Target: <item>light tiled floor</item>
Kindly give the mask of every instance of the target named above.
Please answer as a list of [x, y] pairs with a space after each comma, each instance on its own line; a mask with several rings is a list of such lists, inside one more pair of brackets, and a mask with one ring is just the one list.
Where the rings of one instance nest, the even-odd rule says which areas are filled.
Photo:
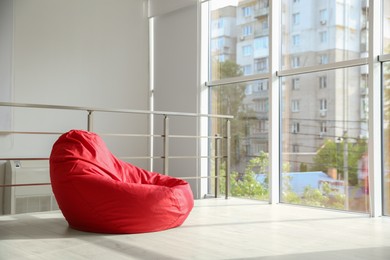
[[340, 259], [346, 260], [353, 259], [390, 259], [390, 217], [370, 218], [364, 215], [287, 205], [270, 205], [255, 201], [235, 199], [208, 199], [196, 201], [194, 209], [184, 224], [179, 228], [153, 233], [122, 235], [107, 235], [81, 232], [69, 228], [61, 213], [57, 212], [26, 214], [0, 217], [0, 259], [107, 259], [111, 260], [124, 259], [260, 259], [300, 259], [331, 260]]

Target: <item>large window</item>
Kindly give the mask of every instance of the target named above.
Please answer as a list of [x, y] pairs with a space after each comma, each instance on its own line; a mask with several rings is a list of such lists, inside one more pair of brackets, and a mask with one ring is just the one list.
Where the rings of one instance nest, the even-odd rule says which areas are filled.
[[390, 50], [390, 1], [383, 1], [384, 8], [383, 9], [382, 25], [383, 33], [383, 48], [382, 53], [387, 55], [383, 57], [384, 61], [382, 65], [383, 77], [382, 76], [383, 86], [383, 90], [382, 94], [383, 98], [383, 159], [383, 177], [382, 175], [383, 183], [383, 193], [384, 203], [383, 201], [384, 214], [390, 215], [390, 56], [389, 58]]
[[383, 176], [384, 184], [384, 210], [385, 214], [390, 215], [390, 156], [390, 62], [386, 62], [384, 65], [384, 88], [383, 95], [384, 99], [383, 103], [384, 105], [383, 109], [384, 123], [383, 127], [384, 127], [383, 131], [384, 141], [384, 172]]
[[[223, 23], [229, 39], [222, 48], [230, 57], [223, 62], [219, 61], [215, 52], [209, 52], [210, 73], [207, 84], [212, 97], [209, 101], [214, 112], [228, 113], [229, 102], [237, 102], [230, 111], [235, 115], [232, 142], [233, 170], [235, 178], [231, 180], [232, 187], [240, 187], [241, 192], [248, 191], [251, 184], [262, 185], [262, 196], [246, 195], [252, 197], [273, 201], [298, 204], [362, 212], [374, 212], [370, 201], [383, 199], [383, 213], [390, 215], [390, 155], [390, 139], [387, 134], [390, 128], [390, 117], [387, 112], [390, 108], [390, 84], [390, 1], [368, 8], [369, 1], [308, 0], [303, 2], [287, 0], [276, 1], [254, 0], [211, 0], [206, 2], [210, 7], [208, 16], [212, 25], [214, 19], [230, 19], [230, 23]], [[379, 185], [371, 180], [378, 180], [378, 173], [371, 173], [369, 162], [374, 162], [375, 169], [384, 169], [381, 178], [383, 194], [379, 196], [370, 189]], [[369, 17], [369, 13], [383, 13], [381, 31], [379, 25], [373, 29], [368, 26], [369, 21], [378, 23], [377, 17]], [[213, 26], [209, 27], [209, 42], [212, 43], [217, 34]], [[246, 190], [243, 186], [248, 176], [254, 176], [256, 182], [246, 182]], [[383, 141], [380, 134], [369, 134], [376, 129], [383, 129]], [[379, 152], [374, 143], [383, 143], [383, 153]], [[278, 141], [278, 154], [269, 154]], [[375, 93], [383, 87], [383, 100]], [[376, 44], [380, 42], [383, 48], [381, 53], [377, 50]], [[382, 103], [384, 107], [380, 113], [375, 105]], [[378, 69], [377, 55], [383, 66], [382, 70]], [[279, 181], [269, 183], [270, 177]], [[379, 162], [375, 158], [385, 158], [383, 162]]]
[[283, 149], [282, 153], [283, 169], [281, 176], [282, 180], [282, 202], [368, 212], [368, 169], [366, 164], [368, 129], [368, 119], [366, 113], [360, 110], [360, 103], [362, 99], [367, 99], [365, 81], [360, 79], [366, 77], [360, 73], [365, 70], [364, 66], [352, 68], [327, 71], [328, 83], [326, 91], [318, 91], [317, 80], [324, 72], [308, 73], [300, 76], [300, 92], [294, 91], [289, 85], [293, 80], [294, 76], [284, 77], [282, 80], [285, 86], [282, 93], [283, 103], [294, 103], [299, 99], [300, 109], [284, 105], [285, 110], [282, 111], [282, 137]]

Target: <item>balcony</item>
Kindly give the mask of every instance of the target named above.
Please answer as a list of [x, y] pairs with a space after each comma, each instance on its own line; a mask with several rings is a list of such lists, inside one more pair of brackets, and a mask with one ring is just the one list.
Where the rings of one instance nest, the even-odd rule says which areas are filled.
[[263, 7], [261, 8], [255, 9], [254, 12], [254, 17], [258, 19], [265, 16], [268, 16], [269, 12], [269, 7]]

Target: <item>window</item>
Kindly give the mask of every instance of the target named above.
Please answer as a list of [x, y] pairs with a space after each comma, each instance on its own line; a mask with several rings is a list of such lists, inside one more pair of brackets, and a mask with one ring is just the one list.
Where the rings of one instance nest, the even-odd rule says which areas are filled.
[[320, 62], [318, 63], [323, 64], [328, 64], [328, 55], [327, 54], [324, 54], [320, 55]]
[[251, 25], [247, 25], [243, 27], [242, 30], [242, 35], [244, 36], [248, 36], [252, 34], [252, 27]]
[[245, 89], [245, 95], [248, 95], [246, 96], [251, 95], [252, 95], [253, 91], [254, 93], [253, 85], [252, 84], [248, 84]]
[[269, 40], [268, 36], [261, 36], [263, 37], [258, 37], [254, 39], [254, 46], [255, 50], [259, 50], [263, 49], [268, 50], [268, 44]]
[[264, 80], [258, 82], [258, 86], [260, 91], [267, 91], [268, 89], [268, 81]]
[[327, 100], [328, 99], [320, 99], [320, 111], [326, 111], [328, 109]]
[[294, 58], [293, 56], [291, 63], [292, 63], [292, 67], [295, 68], [300, 67], [300, 57], [296, 56]]
[[299, 25], [300, 23], [300, 14], [298, 13], [294, 13], [292, 17], [293, 21], [293, 25]]
[[[385, 7], [382, 14], [374, 7], [373, 13], [383, 16], [383, 37], [379, 39], [369, 33], [374, 29], [368, 27], [368, 1], [314, 1], [281, 0], [280, 10], [275, 10], [280, 18], [275, 21], [265, 14], [267, 10], [261, 8], [263, 0], [238, 1], [231, 29], [238, 36], [224, 39], [237, 42], [232, 48], [231, 61], [238, 65], [239, 76], [233, 77], [231, 85], [216, 86], [220, 81], [211, 79], [210, 106], [223, 110], [217, 112], [229, 111], [228, 105], [221, 101], [234, 99], [237, 103], [231, 102], [230, 109], [236, 109], [235, 116], [244, 115], [235, 119], [234, 125], [243, 128], [256, 126], [256, 134], [237, 132], [240, 136], [233, 142], [237, 163], [233, 163], [232, 168], [238, 172], [245, 172], [245, 167], [251, 158], [245, 156], [245, 151], [258, 151], [254, 147], [268, 148], [269, 143], [268, 136], [279, 142], [280, 151], [278, 164], [287, 167], [280, 170], [280, 186], [274, 187], [279, 192], [281, 202], [363, 212], [369, 212], [369, 191], [362, 189], [366, 184], [360, 169], [371, 140], [377, 140], [368, 133], [368, 121], [379, 119], [370, 117], [372, 107], [371, 98], [378, 104], [383, 104], [383, 161], [384, 167], [383, 180], [390, 179], [390, 147], [390, 112], [390, 95], [386, 94], [390, 84], [390, 57], [383, 55], [382, 59], [387, 65], [381, 69], [384, 74], [381, 78], [385, 85], [374, 89], [383, 89], [383, 100], [377, 100], [380, 95], [369, 97], [372, 87], [369, 67], [379, 54], [375, 52], [372, 58], [367, 46], [374, 46], [371, 41], [377, 39], [383, 47], [383, 53], [390, 53], [390, 1], [381, 1]], [[331, 192], [327, 194], [321, 191], [319, 200], [312, 200], [297, 191], [297, 185], [284, 178], [283, 171], [298, 172], [320, 172], [327, 173], [330, 168], [337, 169], [337, 176], [344, 185], [332, 187]], [[353, 147], [348, 160], [348, 172], [344, 173], [343, 145], [337, 142], [337, 138], [347, 135], [348, 147]], [[262, 134], [261, 121], [268, 122], [268, 109], [275, 108], [280, 116], [270, 123], [269, 135]], [[385, 212], [390, 215], [390, 182], [383, 184]], [[269, 42], [268, 28], [278, 26], [280, 41]], [[276, 63], [276, 73], [261, 73], [270, 71], [269, 53], [276, 53], [275, 57], [281, 57]], [[238, 38], [248, 31], [242, 27], [252, 25], [252, 37], [246, 37], [245, 42]], [[244, 17], [243, 8], [255, 2], [251, 11], [247, 11], [248, 16]], [[268, 99], [268, 93], [276, 94], [277, 99]], [[252, 50], [243, 50], [244, 45], [252, 45]], [[315, 193], [318, 181], [311, 185]], [[380, 70], [375, 70], [375, 75], [380, 74]], [[229, 95], [229, 99], [220, 96]], [[248, 84], [253, 86], [245, 89]], [[285, 191], [293, 192], [288, 195]], [[262, 80], [268, 84], [261, 84]]]
[[255, 60], [255, 68], [257, 73], [264, 72], [268, 71], [268, 58], [263, 58]]
[[260, 8], [268, 8], [269, 6], [269, 0], [260, 0], [259, 4]]
[[293, 78], [292, 81], [292, 90], [298, 90], [300, 87], [300, 79], [298, 78]]
[[243, 15], [244, 17], [248, 17], [252, 15], [252, 8], [251, 6], [247, 6], [242, 8]]
[[328, 18], [328, 14], [327, 9], [321, 9], [320, 12], [320, 16], [319, 14], [320, 20], [320, 24], [322, 25], [326, 25]]
[[217, 30], [218, 29], [224, 28], [224, 20], [225, 19], [221, 18], [220, 19], [219, 18], [215, 24]]
[[243, 66], [243, 74], [246, 75], [251, 75], [252, 73], [252, 66], [250, 65], [247, 65]]
[[327, 77], [325, 76], [320, 76], [319, 79], [319, 88], [322, 89], [326, 88], [327, 86]]
[[300, 104], [299, 100], [292, 100], [291, 105], [291, 111], [294, 112], [299, 112], [300, 108]]
[[243, 56], [251, 56], [252, 54], [252, 46], [250, 45], [246, 45], [244, 46], [243, 47]]
[[268, 112], [268, 99], [261, 99], [256, 102], [256, 112]]
[[297, 35], [293, 35], [293, 45], [295, 46], [299, 46], [300, 44], [300, 36], [298, 33]]
[[319, 33], [320, 35], [320, 43], [327, 43], [328, 41], [328, 33], [327, 31], [323, 31]]
[[300, 132], [300, 126], [299, 122], [293, 122], [291, 131], [294, 135], [295, 134]]

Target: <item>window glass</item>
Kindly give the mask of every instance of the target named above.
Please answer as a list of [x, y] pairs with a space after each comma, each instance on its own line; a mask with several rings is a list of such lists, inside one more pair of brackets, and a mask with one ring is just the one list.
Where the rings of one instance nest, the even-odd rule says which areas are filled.
[[[245, 82], [238, 84], [215, 86], [210, 89], [211, 93], [212, 113], [219, 114], [230, 114], [235, 117], [231, 121], [231, 170], [232, 170], [230, 182], [232, 196], [258, 199], [263, 200], [268, 200], [268, 145], [269, 123], [268, 117], [269, 109], [268, 80], [259, 80], [257, 81]], [[211, 129], [217, 129], [223, 133], [224, 129], [224, 125], [213, 125]], [[220, 187], [222, 193], [226, 188]], [[225, 183], [221, 181], [221, 186]]]
[[384, 174], [383, 178], [384, 182], [384, 214], [390, 215], [390, 156], [390, 62], [386, 62], [383, 66], [384, 76], [384, 81], [383, 79], [384, 84], [383, 103], [383, 118], [384, 116], [383, 124], [383, 128], [384, 148], [383, 146], [384, 154], [384, 166], [383, 164], [384, 170], [383, 172]]
[[383, 0], [383, 24], [382, 28], [383, 32], [383, 53], [386, 54], [390, 54], [390, 1], [386, 0]]
[[361, 58], [363, 53], [367, 53], [368, 48], [365, 37], [367, 37], [367, 8], [362, 8], [366, 1], [337, 1], [333, 0], [323, 1], [305, 1], [305, 4], [294, 4], [294, 2], [289, 0], [282, 0], [282, 28], [281, 32], [282, 46], [282, 62], [282, 69], [287, 69], [313, 66]]
[[[269, 48], [268, 44], [269, 29], [268, 25], [269, 1], [265, 0], [235, 1], [215, 0], [210, 2], [210, 63], [211, 71], [210, 76], [210, 80], [215, 80], [238, 77], [245, 75], [252, 75], [256, 73], [265, 73], [269, 70], [268, 66]], [[228, 72], [223, 68], [227, 66], [235, 66], [234, 70]], [[224, 71], [228, 73], [220, 73]]]
[[368, 99], [366, 66], [312, 73], [299, 75], [299, 91], [294, 91], [294, 84], [296, 84], [296, 76], [282, 77], [282, 99], [284, 103], [282, 113], [282, 166], [281, 181], [282, 201], [288, 203], [307, 205], [363, 212], [368, 212], [368, 178], [367, 151], [368, 129], [368, 110], [360, 104], [367, 104]]

